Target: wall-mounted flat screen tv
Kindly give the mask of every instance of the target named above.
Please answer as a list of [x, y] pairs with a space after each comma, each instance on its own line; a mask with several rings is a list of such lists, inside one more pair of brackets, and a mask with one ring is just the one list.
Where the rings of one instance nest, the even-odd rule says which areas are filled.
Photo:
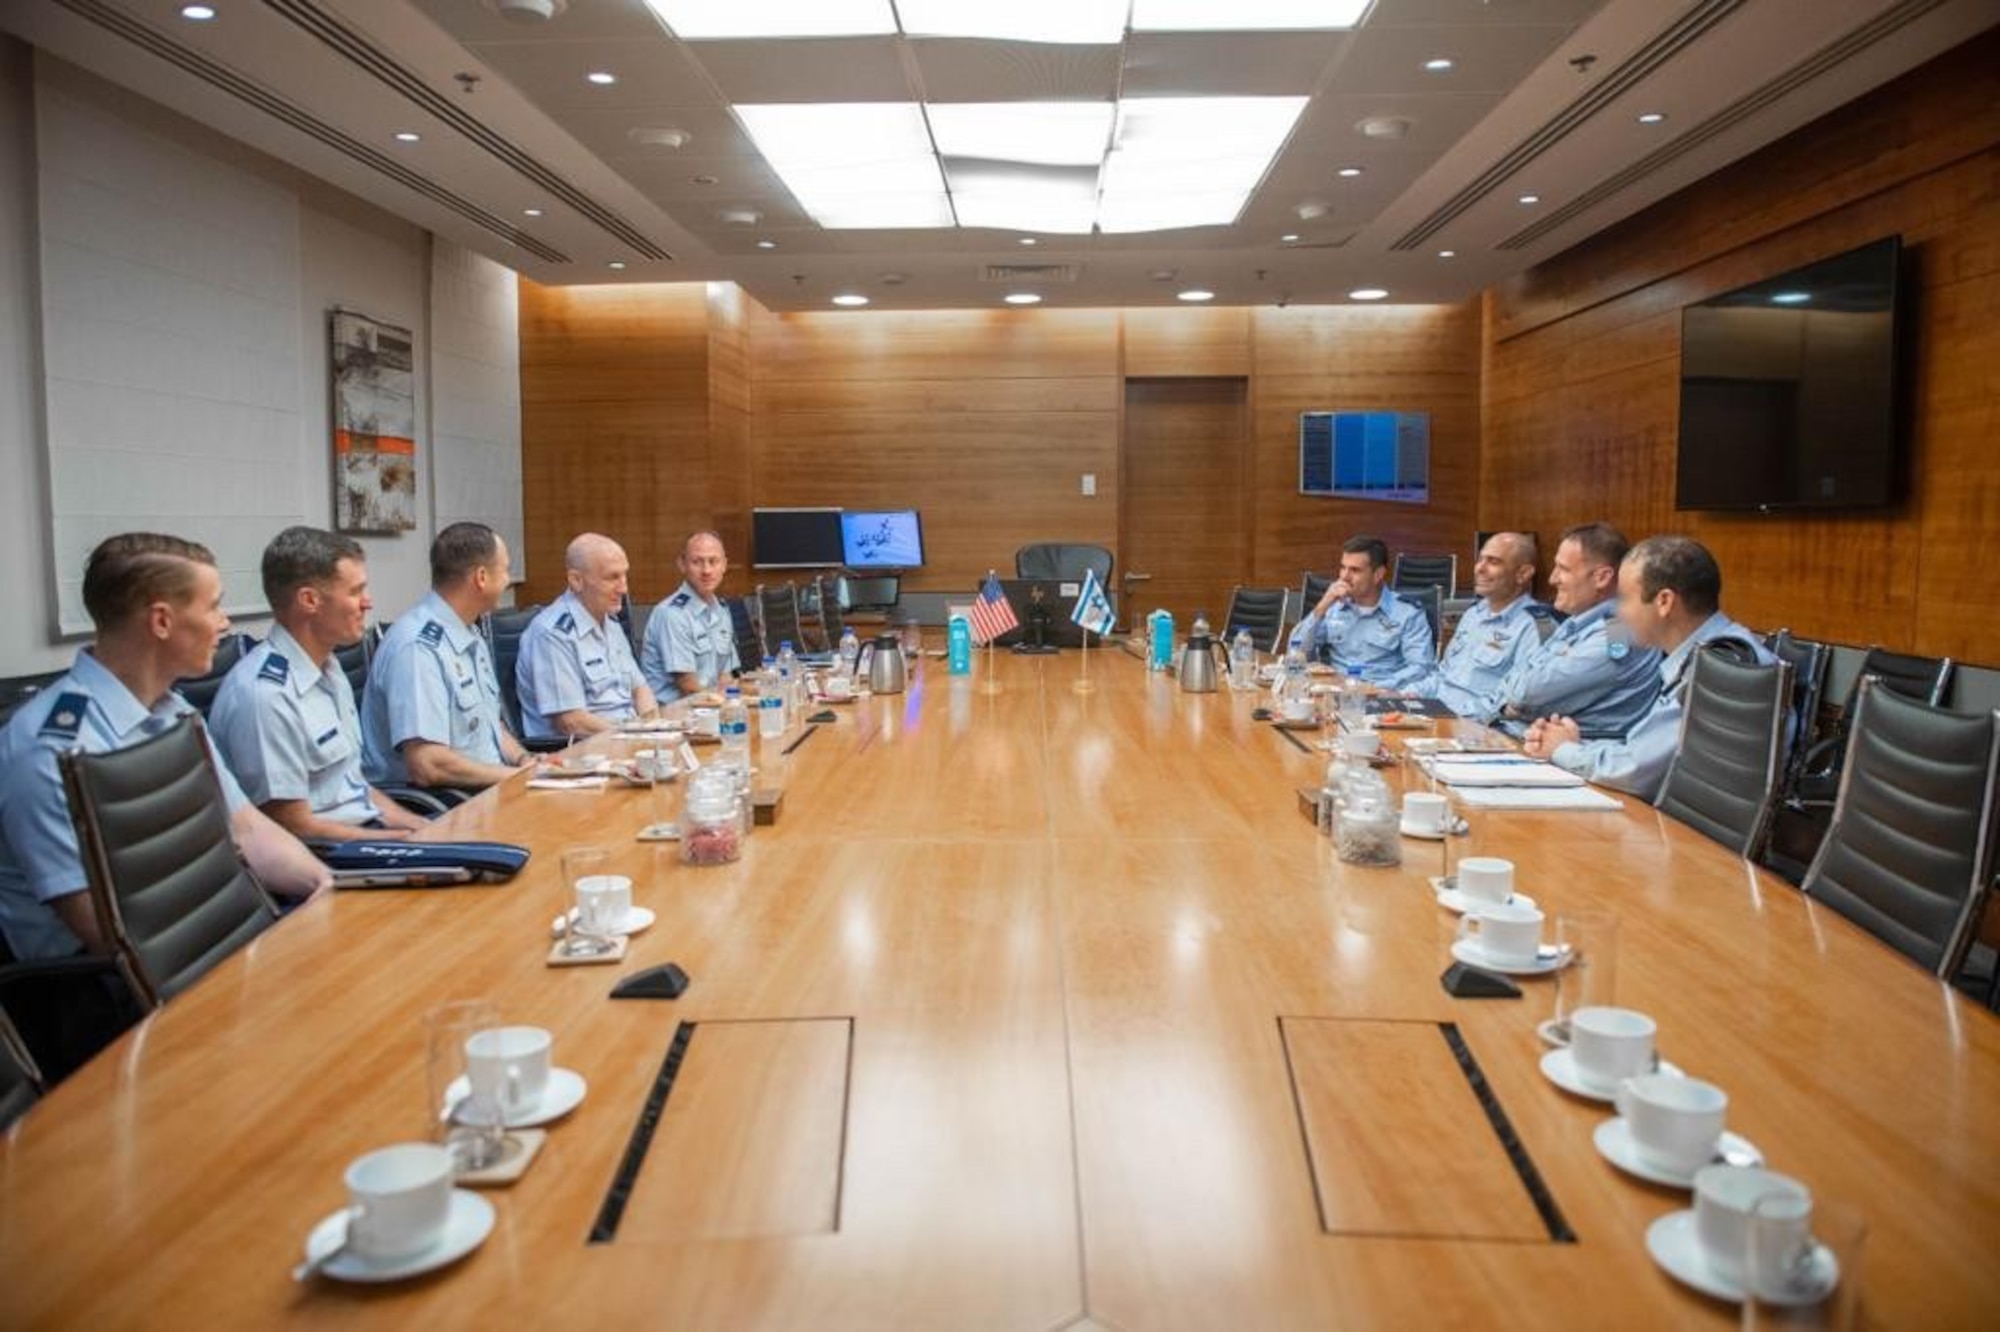
[[752, 514], [752, 551], [754, 567], [772, 569], [799, 568], [838, 568], [843, 562], [841, 510], [833, 507], [818, 508], [756, 508]]
[[845, 567], [855, 570], [895, 569], [915, 569], [924, 566], [921, 515], [915, 510], [889, 511], [846, 511], [841, 514]]
[[1430, 425], [1428, 413], [1389, 411], [1309, 411], [1300, 415], [1300, 453], [1299, 492], [1305, 495], [1427, 503]]
[[1685, 510], [1754, 510], [1872, 507], [1896, 502], [1901, 471], [1898, 288], [1900, 237], [1888, 237], [1683, 309], [1676, 507]]

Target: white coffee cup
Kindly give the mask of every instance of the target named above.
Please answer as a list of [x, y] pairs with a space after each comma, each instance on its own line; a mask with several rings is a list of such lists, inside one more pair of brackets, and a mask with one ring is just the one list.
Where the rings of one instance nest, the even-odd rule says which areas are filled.
[[845, 699], [853, 696], [854, 683], [851, 677], [839, 674], [829, 674], [824, 681], [824, 689], [827, 697], [833, 699]]
[[720, 709], [708, 707], [697, 707], [689, 709], [688, 718], [690, 729], [693, 734], [707, 738], [720, 737]]
[[677, 767], [672, 751], [664, 751], [654, 748], [643, 748], [633, 752], [634, 774], [642, 780], [656, 781], [673, 773]]
[[524, 1026], [489, 1028], [472, 1034], [465, 1043], [467, 1078], [472, 1093], [495, 1101], [509, 1114], [538, 1103], [546, 1088], [551, 1067], [552, 1035], [546, 1029]]
[[1449, 801], [1444, 795], [1429, 792], [1413, 791], [1405, 794], [1402, 813], [1402, 819], [1405, 826], [1418, 833], [1435, 834], [1442, 830], [1448, 817]]
[[575, 891], [579, 930], [588, 934], [603, 935], [622, 931], [632, 906], [632, 879], [621, 875], [588, 875], [576, 880]]
[[1536, 962], [1545, 915], [1538, 908], [1517, 903], [1495, 903], [1467, 913], [1459, 919], [1458, 936], [1461, 940], [1475, 940], [1480, 950], [1496, 962], [1505, 965], [1527, 966]]
[[1617, 1085], [1616, 1108], [1625, 1120], [1635, 1149], [1643, 1160], [1658, 1169], [1680, 1173], [1692, 1172], [1711, 1161], [1724, 1126], [1728, 1098], [1720, 1088], [1699, 1080], [1668, 1073], [1655, 1072], [1632, 1077]]
[[1462, 897], [1472, 902], [1497, 904], [1509, 901], [1513, 897], [1514, 862], [1498, 857], [1476, 856], [1460, 859], [1455, 868], [1457, 887]]
[[1602, 1089], [1614, 1088], [1624, 1079], [1653, 1071], [1657, 1023], [1645, 1014], [1629, 1009], [1600, 1006], [1579, 1007], [1569, 1018], [1570, 1050], [1579, 1077], [1585, 1084]]
[[1283, 719], [1289, 721], [1308, 721], [1314, 718], [1314, 705], [1310, 695], [1292, 695], [1281, 700], [1281, 714]]
[[[1694, 1174], [1695, 1234], [1703, 1256], [1710, 1268], [1730, 1283], [1765, 1290], [1783, 1288], [1791, 1274], [1782, 1270], [1785, 1255], [1797, 1255], [1811, 1240], [1811, 1193], [1799, 1181], [1767, 1169], [1720, 1165], [1705, 1166]], [[1750, 1272], [1748, 1266], [1753, 1207], [1757, 1209], [1754, 1223], [1759, 1229], [1759, 1267], [1767, 1264], [1774, 1270]], [[1781, 1199], [1798, 1205], [1778, 1208], [1772, 1204]]]
[[410, 1143], [379, 1149], [354, 1160], [343, 1176], [349, 1193], [348, 1247], [364, 1257], [387, 1259], [418, 1253], [438, 1242], [449, 1219], [455, 1172], [454, 1155], [445, 1147], [424, 1143]]
[[1372, 729], [1342, 731], [1337, 742], [1342, 752], [1351, 757], [1360, 758], [1371, 758], [1381, 750], [1382, 738], [1380, 732]]

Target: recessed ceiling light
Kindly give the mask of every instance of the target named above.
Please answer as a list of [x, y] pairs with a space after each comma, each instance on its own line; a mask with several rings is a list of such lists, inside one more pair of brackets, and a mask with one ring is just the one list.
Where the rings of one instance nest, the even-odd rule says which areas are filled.
[[1786, 291], [1773, 294], [1770, 299], [1774, 303], [1784, 305], [1796, 305], [1808, 303], [1811, 299], [1811, 293], [1802, 291]]
[[1538, 204], [1541, 200], [1541, 196], [1533, 193], [1527, 193], [1519, 196], [1519, 203], [1526, 205], [1531, 205]]
[[1022, 237], [1017, 240], [1019, 245], [1031, 247], [1037, 245], [1039, 242], [1037, 237]]
[[599, 86], [611, 86], [617, 82], [617, 75], [608, 71], [591, 71], [584, 76], [589, 83]]
[[396, 141], [404, 143], [415, 143], [420, 141], [420, 134], [410, 131], [398, 131], [393, 136]]
[[179, 12], [180, 16], [187, 20], [195, 22], [205, 22], [214, 19], [218, 12], [211, 5], [196, 3], [181, 5]]
[[523, 210], [523, 215], [532, 218], [538, 218], [544, 215], [544, 210], [537, 208], [531, 207]]
[[1444, 57], [1435, 57], [1425, 61], [1423, 67], [1425, 71], [1435, 73], [1450, 72], [1455, 66], [1455, 62], [1452, 58]]
[[1454, 258], [1457, 252], [1452, 249], [1442, 249], [1437, 252], [1437, 257], [1444, 259]]
[[755, 242], [757, 248], [764, 250], [774, 250], [779, 247], [776, 241], [769, 239], [761, 239]]
[[869, 300], [867, 296], [856, 293], [838, 293], [831, 298], [833, 304], [840, 307], [855, 308], [869, 305]]
[[609, 261], [608, 268], [615, 271], [622, 271], [627, 267], [624, 261]]
[[1040, 294], [1028, 292], [1018, 292], [1005, 295], [1002, 299], [1008, 304], [1018, 306], [1028, 306], [1039, 304], [1043, 299]]
[[1298, 242], [1301, 238], [1298, 233], [1286, 233], [1281, 236], [1281, 242], [1289, 244]]
[[1376, 288], [1362, 288], [1350, 291], [1348, 295], [1350, 299], [1358, 301], [1375, 301], [1383, 299], [1389, 294], [1386, 289]]
[[1363, 167], [1349, 165], [1337, 168], [1336, 175], [1343, 178], [1354, 178], [1363, 174]]
[[1178, 299], [1184, 302], [1195, 303], [1206, 302], [1214, 299], [1215, 293], [1204, 289], [1189, 289], [1178, 292]]
[[1664, 122], [1667, 118], [1664, 112], [1653, 111], [1639, 113], [1636, 118], [1639, 124], [1652, 125]]

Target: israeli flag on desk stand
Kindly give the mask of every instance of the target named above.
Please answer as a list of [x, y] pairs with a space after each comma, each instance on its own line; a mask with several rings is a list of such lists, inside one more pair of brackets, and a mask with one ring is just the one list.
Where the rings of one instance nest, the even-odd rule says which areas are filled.
[[1092, 687], [1088, 678], [1089, 635], [1094, 633], [1102, 639], [1115, 625], [1115, 615], [1102, 585], [1092, 569], [1087, 571], [1072, 613], [1072, 621], [1082, 627], [1085, 633], [1080, 662], [1080, 673], [1074, 687], [1078, 692], [1088, 692]]

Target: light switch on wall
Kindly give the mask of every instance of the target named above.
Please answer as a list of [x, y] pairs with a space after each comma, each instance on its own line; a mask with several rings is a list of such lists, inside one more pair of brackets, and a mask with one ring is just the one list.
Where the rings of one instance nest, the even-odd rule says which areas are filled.
[[1081, 479], [1081, 493], [1085, 496], [1094, 496], [1097, 491], [1097, 479], [1095, 473], [1084, 473]]

